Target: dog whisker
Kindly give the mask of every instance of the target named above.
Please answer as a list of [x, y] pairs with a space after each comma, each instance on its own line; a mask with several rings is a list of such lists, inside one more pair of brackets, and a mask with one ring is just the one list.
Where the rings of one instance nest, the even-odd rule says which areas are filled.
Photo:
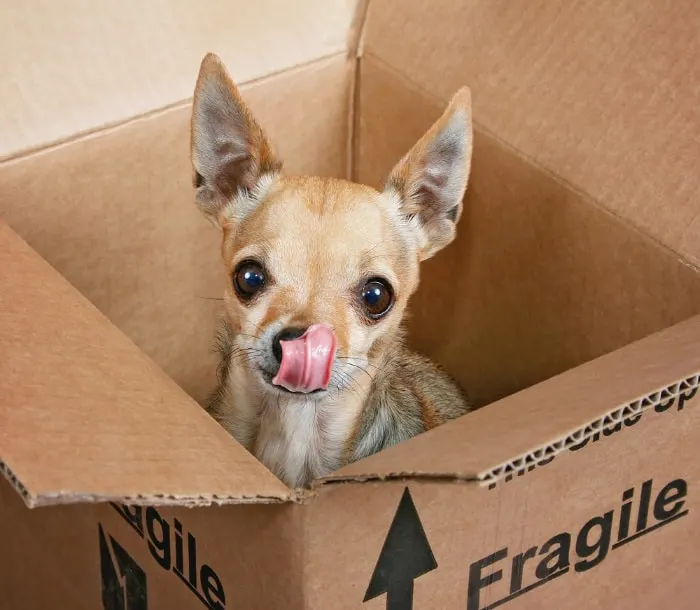
[[246, 333], [237, 333], [237, 336], [250, 338], [256, 340], [260, 340], [260, 336], [248, 334]]
[[351, 362], [344, 363], [355, 368], [361, 371], [367, 375], [372, 380], [372, 376], [368, 370], [357, 364]]
[[379, 369], [378, 365], [368, 362], [362, 362], [362, 360], [358, 358], [344, 357], [339, 356], [337, 360], [340, 360], [342, 365], [347, 365], [360, 370], [364, 373], [371, 379], [373, 378], [376, 373]]
[[349, 390], [356, 394], [358, 397], [362, 397], [358, 389], [361, 389], [359, 385], [355, 379], [351, 376], [341, 371], [340, 370], [337, 374], [339, 381], [338, 386], [340, 390], [340, 388]]

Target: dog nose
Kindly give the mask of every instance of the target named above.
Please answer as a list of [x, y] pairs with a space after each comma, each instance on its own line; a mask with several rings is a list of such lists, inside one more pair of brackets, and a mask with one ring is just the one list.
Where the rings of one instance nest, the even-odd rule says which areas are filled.
[[281, 364], [282, 358], [282, 352], [281, 341], [287, 341], [296, 339], [302, 336], [306, 330], [305, 328], [290, 327], [282, 329], [273, 339], [272, 346], [273, 354], [278, 364]]

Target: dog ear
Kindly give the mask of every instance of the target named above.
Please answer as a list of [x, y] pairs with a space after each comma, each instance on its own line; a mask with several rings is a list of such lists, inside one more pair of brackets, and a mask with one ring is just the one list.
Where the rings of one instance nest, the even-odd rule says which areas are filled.
[[191, 127], [191, 156], [197, 205], [204, 214], [217, 225], [223, 224], [222, 213], [230, 202], [240, 193], [247, 193], [254, 189], [264, 174], [280, 172], [282, 164], [277, 160], [264, 132], [253, 117], [219, 57], [210, 52], [204, 58], [201, 64], [194, 94]]
[[386, 184], [386, 190], [398, 196], [401, 212], [419, 232], [421, 261], [429, 258], [452, 241], [456, 234], [456, 225], [461, 215], [464, 196], [470, 173], [472, 146], [471, 96], [468, 88], [464, 87], [457, 92], [443, 114], [393, 169]]

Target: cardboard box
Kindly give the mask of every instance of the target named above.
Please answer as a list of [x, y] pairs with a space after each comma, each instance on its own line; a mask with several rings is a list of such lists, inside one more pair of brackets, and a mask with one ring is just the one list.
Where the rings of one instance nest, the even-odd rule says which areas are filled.
[[[699, 8], [691, 0], [552, 3], [545, 0], [461, 2], [306, 0], [292, 4], [171, 1], [104, 3], [69, 0], [60, 4], [5, 3], [0, 21], [0, 104], [0, 470], [0, 607], [144, 610], [252, 608], [406, 610], [413, 608], [695, 608], [700, 591], [700, 463], [696, 457], [700, 437], [700, 232]], [[293, 172], [347, 176], [379, 187], [385, 174], [441, 111], [452, 92], [465, 83], [472, 88], [476, 129], [472, 176], [457, 241], [428, 264], [412, 307], [411, 342], [454, 374], [485, 408], [342, 470], [305, 492], [288, 489], [235, 442], [197, 405], [211, 387], [216, 362], [210, 348], [221, 287], [217, 234], [193, 207], [188, 154], [189, 104], [199, 62], [206, 51], [219, 52]]]

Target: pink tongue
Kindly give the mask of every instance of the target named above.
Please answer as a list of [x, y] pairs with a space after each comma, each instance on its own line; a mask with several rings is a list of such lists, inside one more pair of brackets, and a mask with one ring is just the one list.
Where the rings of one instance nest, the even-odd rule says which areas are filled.
[[324, 325], [314, 324], [308, 328], [302, 336], [293, 340], [279, 342], [282, 349], [282, 359], [278, 373], [272, 380], [273, 384], [281, 386], [291, 391], [296, 392], [308, 393], [318, 389], [327, 389], [330, 380], [336, 347], [336, 338], [331, 329]]

